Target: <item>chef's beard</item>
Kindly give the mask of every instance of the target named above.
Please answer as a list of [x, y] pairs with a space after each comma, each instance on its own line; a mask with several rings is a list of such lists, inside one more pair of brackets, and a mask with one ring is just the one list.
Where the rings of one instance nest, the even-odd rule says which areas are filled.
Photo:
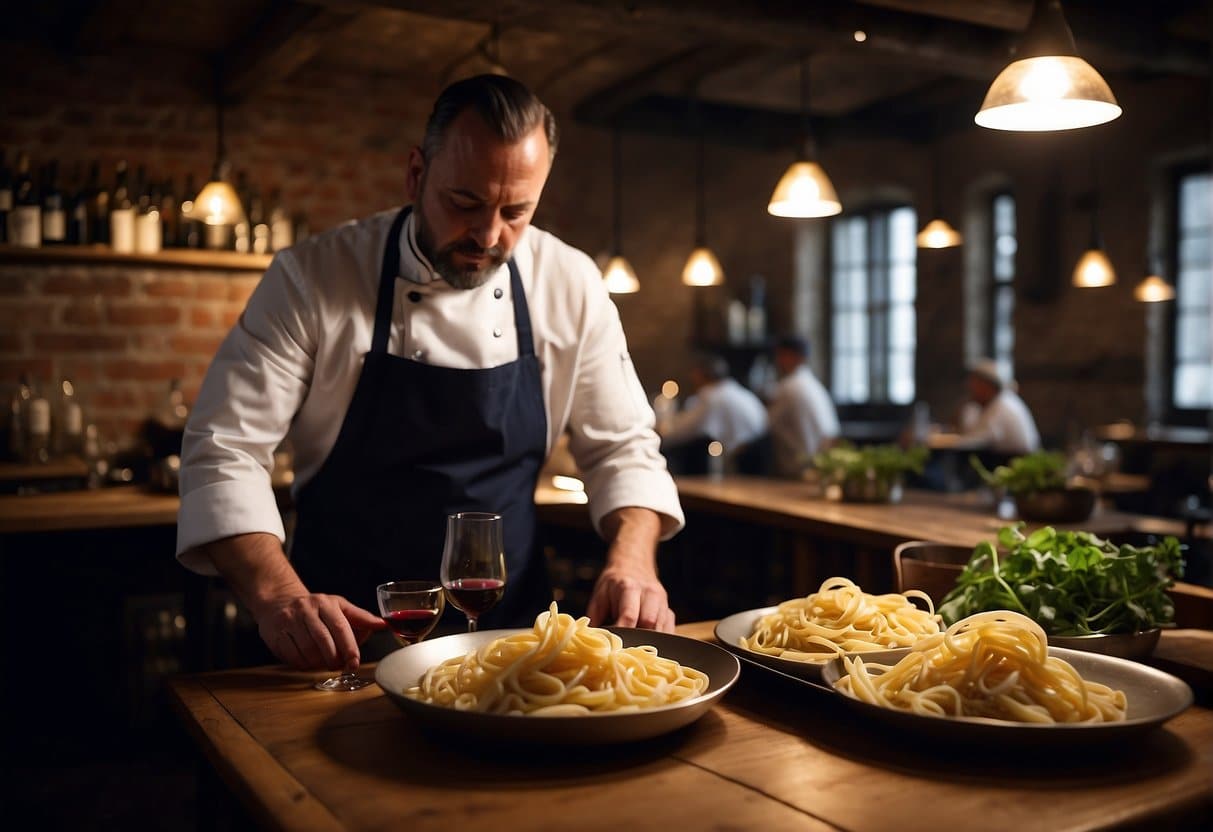
[[[431, 233], [419, 204], [414, 208], [417, 220], [416, 241], [419, 249], [429, 262], [435, 272], [454, 288], [465, 290], [477, 288], [485, 283], [507, 259], [501, 246], [495, 246], [485, 249], [469, 238], [458, 240], [434, 251]], [[479, 268], [457, 264], [454, 257], [456, 253], [472, 256], [487, 256], [487, 261]]]

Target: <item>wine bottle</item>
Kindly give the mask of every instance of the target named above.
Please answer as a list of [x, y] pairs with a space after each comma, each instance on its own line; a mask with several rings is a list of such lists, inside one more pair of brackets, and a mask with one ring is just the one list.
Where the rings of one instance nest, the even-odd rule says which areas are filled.
[[78, 455], [83, 454], [84, 425], [83, 410], [73, 384], [68, 378], [62, 378], [58, 388], [58, 396], [52, 422], [53, 431], [52, 450], [55, 456]]
[[270, 238], [270, 250], [276, 252], [290, 247], [293, 243], [294, 231], [292, 222], [282, 203], [280, 189], [274, 189], [271, 193], [271, 206], [269, 214]]
[[48, 462], [50, 458], [51, 406], [47, 398], [43, 396], [35, 384], [30, 384], [31, 396], [28, 402], [26, 429], [26, 462], [41, 464]]
[[44, 165], [42, 171], [42, 184], [41, 235], [43, 245], [63, 245], [66, 241], [67, 223], [63, 195], [58, 186], [58, 163], [53, 160]]
[[175, 247], [179, 245], [179, 234], [180, 218], [177, 206], [177, 198], [172, 185], [172, 178], [165, 180], [161, 187], [161, 193], [159, 210], [162, 227], [162, 238], [164, 247]]
[[83, 164], [79, 160], [74, 165], [72, 178], [65, 200], [67, 208], [67, 228], [66, 241], [73, 245], [84, 245], [89, 243], [92, 225], [90, 214], [90, 195], [82, 179]]
[[135, 250], [135, 210], [128, 181], [126, 161], [118, 161], [114, 189], [109, 200], [109, 234], [110, 244], [115, 252], [130, 253]]
[[245, 171], [238, 171], [236, 177], [235, 188], [242, 210], [242, 214], [232, 227], [234, 249], [238, 252], [247, 253], [251, 250], [251, 229], [249, 224], [248, 211], [250, 204], [250, 193]]
[[89, 214], [91, 225], [90, 239], [93, 243], [102, 244], [110, 244], [110, 191], [101, 185], [100, 178], [100, 161], [94, 160], [90, 167], [88, 190], [90, 198]]
[[13, 205], [12, 174], [6, 163], [4, 150], [0, 149], [0, 243], [8, 242], [7, 225], [8, 214], [11, 210]]
[[7, 225], [8, 242], [12, 245], [35, 248], [40, 247], [42, 235], [41, 208], [36, 185], [29, 171], [30, 161], [27, 153], [22, 152], [18, 158], [17, 171], [13, 186], [13, 208], [8, 212]]
[[191, 218], [187, 215], [193, 210], [195, 196], [199, 195], [192, 172], [186, 176], [184, 188], [182, 195], [178, 228], [178, 246], [195, 249], [202, 248], [205, 242], [201, 222]]
[[26, 457], [28, 416], [29, 402], [32, 396], [28, 373], [20, 376], [19, 382], [10, 403], [10, 416], [8, 438], [8, 452], [10, 460], [23, 463]]
[[265, 215], [264, 206], [258, 190], [254, 187], [249, 191], [248, 221], [251, 232], [251, 252], [259, 254], [269, 253], [270, 248], [270, 228]]
[[163, 244], [159, 205], [161, 196], [157, 185], [145, 182], [141, 167], [137, 179], [139, 186], [135, 224], [135, 251], [144, 254], [152, 254], [160, 252]]

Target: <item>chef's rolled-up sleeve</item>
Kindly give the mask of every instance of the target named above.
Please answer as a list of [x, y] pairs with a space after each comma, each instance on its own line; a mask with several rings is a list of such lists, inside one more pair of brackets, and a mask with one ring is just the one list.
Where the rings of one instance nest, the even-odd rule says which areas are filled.
[[585, 479], [591, 517], [596, 530], [604, 516], [621, 507], [650, 508], [661, 516], [662, 540], [673, 536], [685, 523], [677, 491], [659, 448], [661, 442], [654, 429], [655, 417], [634, 369], [618, 313], [598, 279], [588, 292], [568, 426], [571, 452]]
[[273, 452], [286, 434], [310, 384], [316, 351], [315, 309], [290, 250], [277, 254], [251, 297], [240, 319], [229, 333], [211, 363], [184, 432], [180, 478], [181, 505], [178, 520], [177, 557], [184, 566], [204, 574], [214, 574], [214, 566], [196, 547], [222, 538], [245, 533], [264, 532], [286, 539], [271, 483]]

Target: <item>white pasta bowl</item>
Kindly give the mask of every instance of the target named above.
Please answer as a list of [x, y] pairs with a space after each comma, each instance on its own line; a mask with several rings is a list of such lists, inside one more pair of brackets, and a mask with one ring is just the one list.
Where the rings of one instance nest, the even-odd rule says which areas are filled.
[[518, 742], [551, 745], [600, 745], [632, 742], [669, 733], [700, 719], [737, 680], [741, 668], [736, 657], [712, 644], [687, 637], [647, 630], [607, 627], [622, 639], [624, 647], [651, 644], [661, 656], [707, 674], [708, 688], [698, 697], [670, 705], [636, 711], [558, 716], [499, 715], [467, 711], [421, 702], [403, 695], [430, 667], [473, 651], [499, 637], [530, 630], [491, 630], [436, 638], [394, 651], [378, 663], [374, 678], [387, 696], [408, 715], [420, 721], [427, 727], [472, 738], [503, 742]]

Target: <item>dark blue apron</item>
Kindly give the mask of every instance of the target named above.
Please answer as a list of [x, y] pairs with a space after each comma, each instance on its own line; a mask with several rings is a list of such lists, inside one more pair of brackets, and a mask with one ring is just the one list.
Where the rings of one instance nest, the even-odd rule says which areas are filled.
[[508, 584], [502, 601], [481, 618], [481, 629], [530, 625], [552, 597], [544, 559], [534, 551], [535, 515], [533, 496], [539, 471], [546, 456], [547, 426], [539, 363], [535, 353], [528, 307], [516, 263], [508, 261], [519, 356], [514, 362], [486, 369], [442, 368], [387, 353], [398, 268], [400, 235], [409, 207], [398, 213], [387, 238], [380, 277], [373, 340], [335, 445], [318, 473], [302, 487], [296, 498], [297, 518], [290, 560], [310, 591], [341, 595], [372, 612], [378, 612], [375, 586], [389, 580], [438, 579], [447, 514], [465, 510], [502, 513]]

